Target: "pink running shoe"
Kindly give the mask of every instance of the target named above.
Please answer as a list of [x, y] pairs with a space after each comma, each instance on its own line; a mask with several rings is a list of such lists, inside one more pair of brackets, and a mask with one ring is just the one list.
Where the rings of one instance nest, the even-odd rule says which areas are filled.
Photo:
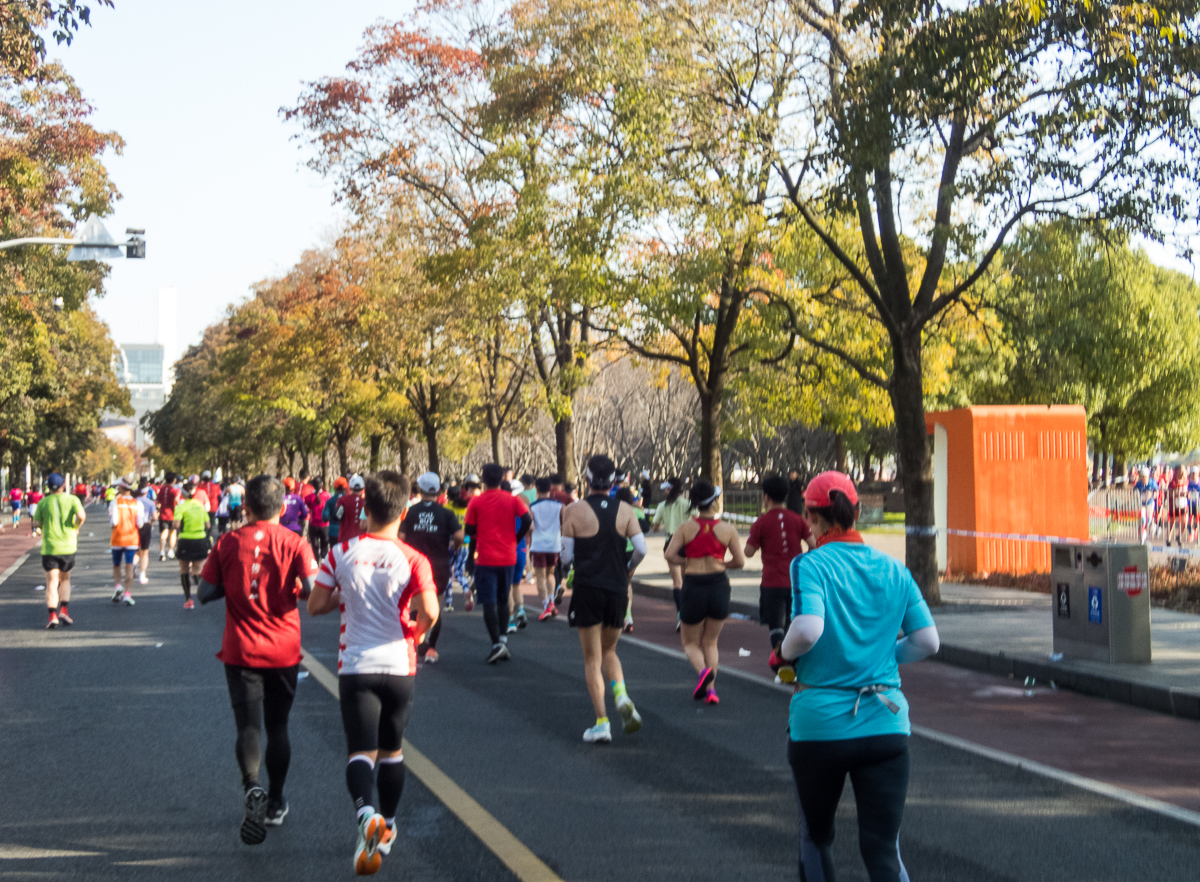
[[714, 689], [710, 686], [707, 690], [704, 699], [705, 703], [713, 705], [719, 704], [719, 698]]
[[709, 689], [710, 685], [715, 678], [715, 674], [712, 669], [706, 667], [701, 671], [698, 682], [694, 690], [693, 695], [694, 700], [700, 700], [705, 697], [706, 693]]

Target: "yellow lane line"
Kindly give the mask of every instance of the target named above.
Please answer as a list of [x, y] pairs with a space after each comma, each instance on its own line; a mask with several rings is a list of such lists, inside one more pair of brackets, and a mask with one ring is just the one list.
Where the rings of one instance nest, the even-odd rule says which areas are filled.
[[[405, 738], [403, 745], [405, 765], [455, 815], [488, 847], [521, 882], [564, 882], [561, 878], [555, 873], [492, 815]], [[337, 676], [315, 658], [306, 650], [302, 650], [304, 666], [312, 677], [335, 698], [339, 696]]]

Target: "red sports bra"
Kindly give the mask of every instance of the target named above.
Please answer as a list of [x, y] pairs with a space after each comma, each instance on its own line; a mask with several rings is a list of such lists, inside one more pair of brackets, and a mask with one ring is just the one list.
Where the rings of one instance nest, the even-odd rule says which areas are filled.
[[685, 546], [685, 558], [690, 559], [698, 559], [706, 557], [711, 557], [719, 561], [723, 561], [726, 553], [726, 545], [715, 536], [715, 526], [719, 523], [719, 519], [696, 517], [692, 519], [701, 527], [698, 535]]

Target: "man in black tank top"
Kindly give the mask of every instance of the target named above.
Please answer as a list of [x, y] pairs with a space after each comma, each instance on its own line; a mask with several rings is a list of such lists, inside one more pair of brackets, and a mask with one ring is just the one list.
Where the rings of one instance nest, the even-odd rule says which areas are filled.
[[[611, 727], [607, 716], [604, 684], [605, 678], [611, 682], [617, 709], [622, 718], [624, 731], [629, 735], [641, 729], [641, 719], [626, 692], [621, 664], [616, 654], [616, 645], [622, 630], [630, 575], [646, 554], [646, 544], [634, 507], [608, 496], [617, 469], [607, 456], [594, 456], [589, 460], [586, 475], [590, 491], [588, 496], [564, 509], [562, 526], [563, 548], [561, 559], [564, 567], [574, 562], [575, 568], [568, 618], [570, 625], [577, 628], [584, 657], [585, 677], [596, 715], [596, 725], [584, 732], [583, 740], [590, 743], [611, 743]], [[635, 546], [627, 568], [625, 553], [627, 538]]]

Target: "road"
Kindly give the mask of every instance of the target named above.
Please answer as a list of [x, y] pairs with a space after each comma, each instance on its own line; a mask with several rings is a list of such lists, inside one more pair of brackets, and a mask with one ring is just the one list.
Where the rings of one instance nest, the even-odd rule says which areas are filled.
[[[222, 604], [184, 612], [174, 563], [152, 563], [152, 584], [141, 589], [133, 609], [109, 603], [107, 547], [84, 529], [71, 629], [46, 633], [36, 556], [0, 585], [0, 787], [0, 879], [112, 878], [241, 879], [327, 880], [351, 875], [352, 809], [343, 781], [345, 751], [337, 704], [314, 675], [301, 680], [292, 719], [293, 762], [287, 790], [292, 814], [259, 848], [237, 842], [240, 803], [231, 714], [217, 650], [223, 624]], [[670, 617], [644, 600], [638, 608], [638, 641], [621, 645], [629, 688], [646, 722], [642, 732], [604, 747], [584, 745], [579, 736], [591, 721], [577, 641], [562, 621], [534, 625], [510, 639], [515, 661], [490, 668], [482, 663], [488, 640], [479, 614], [452, 613], [444, 625], [441, 664], [421, 669], [409, 742], [533, 853], [560, 880], [783, 880], [796, 878], [796, 810], [785, 754], [786, 696], [764, 681], [728, 675], [719, 678], [720, 707], [699, 706], [690, 699], [691, 672], [653, 621]], [[1188, 824], [921, 737], [914, 737], [912, 781], [900, 848], [913, 880], [1193, 880], [1200, 857], [1200, 830]], [[479, 836], [411, 773], [400, 809], [400, 840], [378, 877], [436, 881], [518, 879]], [[840, 812], [837, 851], [843, 881], [865, 879], [857, 857], [852, 793], [848, 789]], [[320, 663], [336, 666], [337, 619], [304, 619], [304, 646]], [[940, 665], [912, 680], [937, 686]]]

